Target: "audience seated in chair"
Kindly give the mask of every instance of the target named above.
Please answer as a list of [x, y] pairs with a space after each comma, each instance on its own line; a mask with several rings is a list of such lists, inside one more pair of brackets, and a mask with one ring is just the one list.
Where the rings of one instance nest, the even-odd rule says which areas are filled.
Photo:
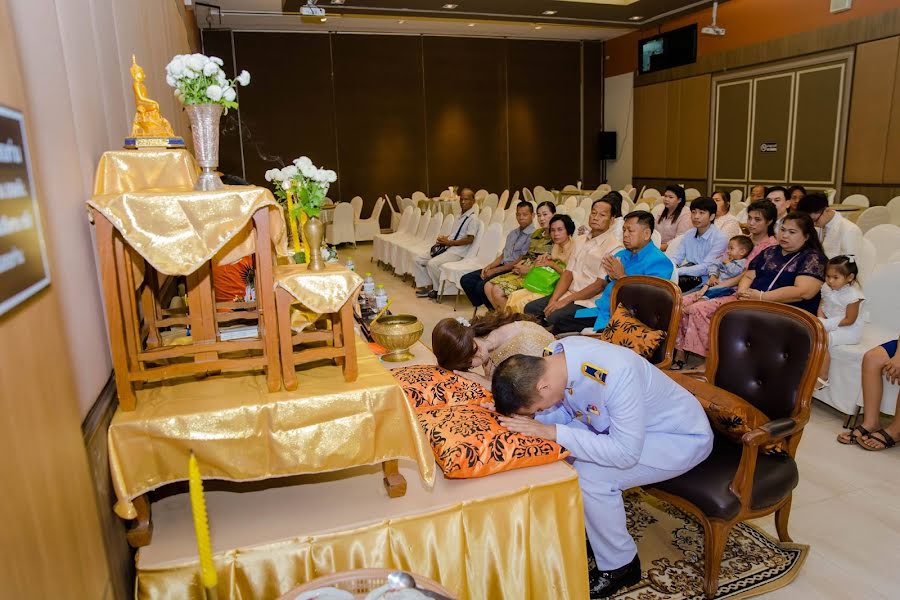
[[606, 277], [607, 273], [604, 261], [608, 256], [622, 247], [616, 239], [612, 227], [613, 220], [617, 217], [616, 206], [605, 197], [593, 202], [589, 219], [590, 233], [573, 254], [551, 295], [530, 302], [524, 306], [525, 312], [535, 316], [549, 324], [555, 333], [574, 332], [580, 331], [591, 324], [593, 319], [576, 319], [575, 314], [578, 310], [592, 306], [607, 285]]
[[[686, 353], [690, 352], [704, 359], [709, 353], [709, 326], [713, 315], [720, 306], [738, 300], [734, 294], [709, 299], [698, 303], [692, 303], [684, 308], [676, 346], [678, 350], [674, 364], [675, 369], [681, 369], [687, 360]], [[753, 203], [747, 208], [749, 236], [755, 246], [747, 258], [748, 264], [765, 249], [777, 244], [774, 234], [774, 224], [777, 217], [777, 210], [772, 202], [764, 199]]]
[[793, 212], [798, 210], [800, 200], [808, 194], [804, 186], [796, 184], [789, 186], [788, 190], [789, 212]]
[[535, 229], [533, 222], [534, 218], [534, 210], [531, 204], [527, 202], [520, 202], [516, 208], [516, 215], [517, 227], [508, 233], [502, 253], [493, 261], [480, 270], [473, 271], [463, 276], [460, 280], [461, 287], [475, 308], [485, 304], [489, 309], [494, 308], [490, 298], [485, 292], [486, 283], [494, 278], [510, 272], [521, 263], [533, 245]]
[[454, 226], [454, 233], [450, 236], [438, 236], [436, 245], [429, 254], [420, 256], [414, 260], [413, 271], [416, 288], [416, 296], [437, 299], [437, 291], [440, 281], [440, 268], [443, 264], [460, 260], [474, 241], [477, 228], [476, 217], [474, 207], [475, 202], [474, 193], [471, 188], [463, 187], [459, 194], [459, 203], [462, 213]]
[[665, 251], [672, 240], [688, 231], [691, 227], [691, 218], [690, 211], [686, 209], [685, 189], [677, 185], [668, 185], [662, 199], [663, 209], [656, 221], [655, 227], [661, 236], [660, 250]]
[[833, 209], [829, 207], [827, 197], [820, 193], [813, 193], [806, 196], [799, 201], [797, 212], [809, 214], [819, 231], [819, 235], [825, 255], [829, 258], [841, 255], [847, 255], [860, 256], [863, 234], [860, 228], [854, 223], [845, 218]]
[[[887, 427], [882, 427], [880, 419], [880, 411], [885, 378], [895, 384], [900, 384], [900, 354], [897, 350], [899, 340], [894, 340], [869, 350], [864, 356], [862, 366], [863, 422], [850, 431], [841, 433], [836, 440], [844, 445], [857, 444], [865, 450], [878, 451], [894, 447], [900, 439], [900, 413], [895, 408], [895, 415]], [[900, 393], [898, 395], [896, 408], [900, 409]]]
[[731, 200], [729, 195], [722, 191], [715, 191], [711, 197], [715, 201], [717, 208], [714, 224], [725, 236], [729, 240], [735, 236], [744, 234], [737, 217], [730, 213], [731, 207]]
[[718, 206], [711, 198], [699, 197], [690, 204], [690, 216], [693, 228], [685, 232], [681, 242], [671, 257], [678, 269], [679, 286], [683, 292], [689, 292], [707, 283], [709, 269], [727, 249], [728, 240], [713, 223]]
[[782, 186], [773, 186], [766, 189], [766, 199], [770, 200], [775, 206], [777, 212], [777, 216], [775, 224], [775, 229], [776, 237], [779, 233], [783, 222], [789, 211], [790, 205], [788, 193], [786, 188]]

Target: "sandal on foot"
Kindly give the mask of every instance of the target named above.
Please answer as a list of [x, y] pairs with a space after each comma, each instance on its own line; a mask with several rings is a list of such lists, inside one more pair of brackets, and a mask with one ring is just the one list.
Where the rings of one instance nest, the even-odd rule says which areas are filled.
[[[896, 444], [896, 440], [890, 436], [883, 428], [862, 437], [864, 438], [858, 441], [858, 443], [862, 448], [868, 451], [881, 451], [892, 447]], [[874, 447], [869, 445], [871, 440], [880, 445], [880, 447]]]
[[821, 378], [817, 378], [817, 382], [815, 387], [815, 391], [820, 391], [830, 386], [830, 382], [829, 380], [825, 380]]
[[[859, 439], [871, 435], [871, 432], [860, 425], [847, 432], [843, 432], [837, 436], [837, 441], [842, 444], [849, 445], [857, 444]], [[855, 434], [859, 432], [858, 436]]]
[[684, 368], [685, 364], [686, 364], [684, 360], [675, 360], [670, 367], [670, 370], [675, 371], [680, 371]]

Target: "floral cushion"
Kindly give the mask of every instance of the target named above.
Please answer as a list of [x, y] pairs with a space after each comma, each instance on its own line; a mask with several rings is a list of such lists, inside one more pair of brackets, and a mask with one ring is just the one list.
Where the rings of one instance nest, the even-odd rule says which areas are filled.
[[418, 414], [418, 418], [432, 447], [437, 464], [447, 478], [456, 479], [483, 477], [495, 473], [519, 468], [546, 464], [565, 458], [569, 453], [556, 442], [512, 432], [501, 426], [496, 413], [479, 406], [450, 406], [423, 411]]
[[[676, 382], [697, 398], [704, 409], [713, 429], [734, 442], [741, 443], [743, 435], [769, 422], [770, 418], [746, 400], [723, 389], [681, 373], [667, 371], [666, 373]], [[776, 442], [762, 447], [764, 453], [782, 453], [785, 449], [784, 442]]]
[[620, 303], [612, 315], [606, 327], [600, 333], [600, 339], [613, 344], [629, 348], [645, 358], [649, 359], [666, 336], [666, 332], [652, 329], [633, 316], [632, 312]]
[[437, 366], [425, 365], [417, 365], [392, 369], [392, 375], [397, 379], [417, 413], [450, 404], [477, 404], [493, 402], [491, 393], [480, 384], [459, 376], [452, 372]]

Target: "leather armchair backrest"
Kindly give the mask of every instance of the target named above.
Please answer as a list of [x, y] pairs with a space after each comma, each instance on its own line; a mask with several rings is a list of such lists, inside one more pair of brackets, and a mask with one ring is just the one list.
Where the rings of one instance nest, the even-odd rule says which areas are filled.
[[711, 383], [745, 399], [772, 419], [792, 416], [797, 400], [797, 393], [813, 351], [814, 342], [813, 333], [806, 324], [787, 314], [769, 311], [764, 308], [730, 311], [721, 319], [715, 340], [718, 360]]
[[[676, 302], [680, 302], [680, 298], [676, 297], [669, 289], [648, 283], [627, 278], [621, 281], [616, 289], [616, 303], [621, 304], [633, 312], [634, 316], [650, 328], [668, 332], [676, 306]], [[658, 364], [663, 360], [666, 349], [666, 341], [662, 342], [648, 361], [654, 364]]]

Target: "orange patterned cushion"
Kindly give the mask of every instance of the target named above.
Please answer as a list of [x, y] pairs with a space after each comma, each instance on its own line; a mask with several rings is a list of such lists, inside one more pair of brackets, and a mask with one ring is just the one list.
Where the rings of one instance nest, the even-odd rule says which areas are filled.
[[417, 365], [392, 369], [392, 375], [397, 379], [417, 413], [450, 404], [476, 404], [493, 402], [491, 393], [479, 384], [459, 376], [452, 372], [437, 366], [425, 365]]
[[605, 329], [600, 332], [600, 339], [613, 344], [629, 348], [645, 358], [649, 359], [666, 336], [666, 332], [651, 329], [632, 315], [630, 310], [625, 307], [620, 303], [612, 315]]
[[437, 463], [447, 478], [457, 479], [483, 477], [498, 472], [550, 463], [565, 458], [569, 453], [554, 441], [527, 436], [507, 430], [499, 424], [497, 414], [479, 406], [449, 406], [420, 412], [417, 417], [431, 444]]

